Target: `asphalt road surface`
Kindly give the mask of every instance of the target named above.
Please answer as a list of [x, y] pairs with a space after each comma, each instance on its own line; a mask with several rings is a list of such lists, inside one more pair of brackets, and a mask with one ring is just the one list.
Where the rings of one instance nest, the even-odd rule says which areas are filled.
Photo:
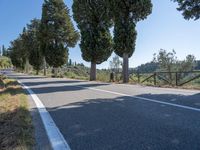
[[53, 79], [12, 73], [8, 75], [13, 78], [16, 78], [34, 91], [46, 107], [54, 121], [68, 143], [72, 150], [200, 150], [200, 95], [199, 91], [186, 90], [170, 89], [147, 87], [135, 85], [111, 84], [65, 79]]

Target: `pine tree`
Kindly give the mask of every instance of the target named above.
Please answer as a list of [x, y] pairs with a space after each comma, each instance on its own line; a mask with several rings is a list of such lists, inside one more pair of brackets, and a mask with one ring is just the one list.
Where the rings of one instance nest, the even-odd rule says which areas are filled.
[[178, 2], [179, 7], [177, 9], [178, 11], [182, 11], [182, 15], [183, 15], [185, 19], [189, 20], [190, 19], [198, 20], [200, 17], [200, 0], [173, 0], [174, 2]]
[[82, 54], [83, 59], [88, 62], [91, 62], [90, 80], [96, 80], [96, 64], [100, 64], [105, 61], [110, 57], [113, 50], [112, 47], [112, 38], [109, 29], [111, 26], [111, 19], [109, 18], [108, 11], [109, 13], [107, 6], [106, 8], [105, 0], [95, 0], [91, 1], [85, 0], [74, 0], [73, 7], [74, 18], [77, 23], [81, 33], [81, 41], [80, 46]]
[[68, 48], [70, 47], [74, 47], [77, 42], [79, 39], [79, 35], [77, 31], [75, 29], [72, 22], [70, 17], [70, 13], [68, 7], [64, 4], [63, 0], [45, 0], [43, 7], [41, 23], [40, 32], [40, 38], [42, 51], [48, 64], [53, 67], [57, 68], [65, 64], [66, 64], [67, 59], [68, 55]]
[[110, 9], [109, 8], [111, 17], [112, 16], [114, 23], [114, 49], [115, 53], [121, 57], [123, 57], [123, 82], [126, 83], [129, 81], [129, 59], [133, 54], [135, 50], [135, 44], [137, 33], [135, 27], [136, 29], [136, 24], [138, 21], [146, 19], [146, 18], [152, 11], [152, 5], [151, 0], [109, 0], [111, 1], [107, 1], [107, 3]]

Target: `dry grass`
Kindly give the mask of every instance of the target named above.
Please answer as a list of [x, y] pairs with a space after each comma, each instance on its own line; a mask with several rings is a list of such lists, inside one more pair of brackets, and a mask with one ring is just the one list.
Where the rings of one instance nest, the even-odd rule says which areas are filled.
[[13, 149], [18, 150], [23, 150], [32, 149], [33, 145], [34, 145], [33, 130], [32, 122], [29, 110], [28, 111], [28, 106], [27, 97], [23, 89], [19, 86], [17, 82], [13, 80], [5, 79], [4, 81], [5, 85], [5, 88], [0, 90], [0, 144], [0, 149], [3, 150], [9, 150]]

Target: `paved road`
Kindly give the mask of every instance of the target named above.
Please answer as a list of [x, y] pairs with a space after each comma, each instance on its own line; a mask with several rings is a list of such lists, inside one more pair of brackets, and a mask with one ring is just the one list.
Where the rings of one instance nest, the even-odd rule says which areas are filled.
[[75, 80], [61, 79], [55, 79], [21, 75], [22, 74], [9, 74], [10, 77], [16, 78], [29, 87], [36, 93], [45, 106], [68, 143], [72, 150], [200, 150], [200, 95], [199, 91], [171, 89], [165, 89], [139, 86], [135, 85], [126, 85], [108, 84]]

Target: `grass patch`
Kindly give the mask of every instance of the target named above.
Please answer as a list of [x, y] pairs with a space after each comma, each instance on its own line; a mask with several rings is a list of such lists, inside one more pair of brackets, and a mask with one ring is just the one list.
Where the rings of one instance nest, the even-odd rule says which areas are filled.
[[28, 149], [32, 149], [34, 145], [33, 127], [30, 113], [28, 109], [28, 102], [27, 97], [24, 91], [21, 87], [15, 80], [5, 79], [4, 78], [5, 88], [0, 90], [0, 149], [3, 150], [14, 149], [21, 150]]

